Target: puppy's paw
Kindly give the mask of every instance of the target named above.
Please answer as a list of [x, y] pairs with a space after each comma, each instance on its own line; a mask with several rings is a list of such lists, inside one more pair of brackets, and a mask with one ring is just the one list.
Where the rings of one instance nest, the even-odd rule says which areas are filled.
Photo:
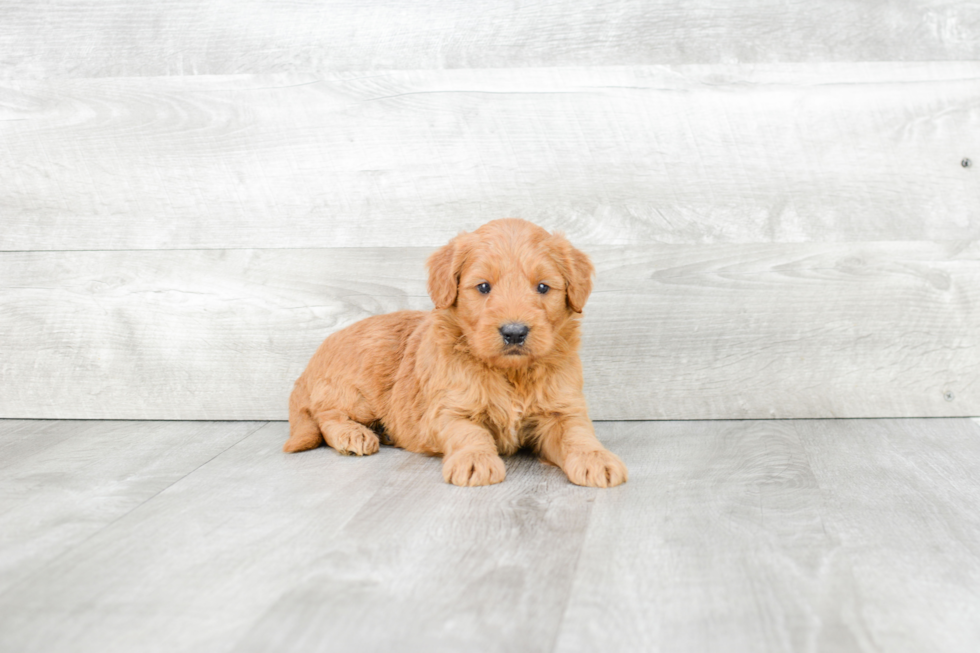
[[627, 468], [619, 458], [607, 450], [603, 450], [575, 452], [568, 454], [562, 467], [571, 482], [578, 485], [584, 486], [605, 488], [619, 485], [627, 481], [628, 475]]
[[446, 482], [459, 486], [479, 486], [495, 484], [504, 480], [506, 475], [504, 461], [495, 453], [476, 452], [461, 450], [446, 458], [443, 463], [443, 475]]
[[329, 444], [342, 455], [355, 455], [360, 456], [373, 454], [379, 451], [379, 440], [376, 434], [365, 426], [355, 423], [351, 423], [339, 429], [335, 433], [331, 433], [332, 437]]

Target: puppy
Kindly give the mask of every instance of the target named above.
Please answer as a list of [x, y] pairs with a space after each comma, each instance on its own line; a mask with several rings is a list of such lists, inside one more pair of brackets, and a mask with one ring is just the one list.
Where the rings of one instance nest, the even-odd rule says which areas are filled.
[[627, 467], [597, 440], [586, 407], [579, 350], [579, 317], [592, 288], [593, 265], [585, 254], [571, 246], [567, 239], [518, 218], [492, 221], [471, 233], [462, 233], [428, 258], [428, 290], [436, 309], [432, 312], [404, 311], [367, 318], [333, 334], [323, 342], [294, 386], [289, 405], [290, 436], [283, 451], [296, 452], [327, 444], [343, 454], [369, 455], [379, 450], [378, 432], [394, 445], [415, 452], [443, 456], [443, 478], [459, 486], [489, 485], [505, 480], [505, 467], [501, 457], [527, 447], [565, 472], [571, 482], [583, 486], [612, 487], [627, 481]]

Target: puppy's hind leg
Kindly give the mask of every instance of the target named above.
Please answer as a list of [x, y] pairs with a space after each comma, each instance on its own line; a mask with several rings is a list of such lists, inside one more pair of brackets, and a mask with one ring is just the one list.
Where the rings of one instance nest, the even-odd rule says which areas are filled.
[[379, 451], [379, 439], [373, 431], [362, 424], [351, 419], [347, 414], [340, 410], [327, 410], [317, 414], [316, 419], [319, 425], [319, 429], [328, 445], [344, 455], [354, 454], [359, 456], [373, 454]]
[[313, 418], [308, 408], [309, 398], [304, 388], [297, 384], [290, 398], [289, 411], [290, 436], [283, 448], [283, 452], [292, 453], [312, 449], [320, 446], [324, 441], [317, 423]]

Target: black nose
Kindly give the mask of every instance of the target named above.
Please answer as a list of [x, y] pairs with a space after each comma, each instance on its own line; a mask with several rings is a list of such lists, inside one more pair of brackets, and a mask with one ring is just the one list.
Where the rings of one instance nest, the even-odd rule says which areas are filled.
[[510, 323], [503, 325], [499, 330], [506, 345], [523, 345], [530, 329], [526, 325], [519, 323]]

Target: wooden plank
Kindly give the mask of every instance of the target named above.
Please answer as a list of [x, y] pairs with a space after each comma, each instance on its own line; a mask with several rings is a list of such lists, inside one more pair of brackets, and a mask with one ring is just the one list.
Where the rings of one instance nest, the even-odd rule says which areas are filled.
[[[255, 425], [118, 423], [93, 425], [104, 437], [78, 436], [74, 447], [44, 449], [22, 469], [35, 468], [35, 492], [11, 497], [11, 475], [0, 476], [0, 514], [23, 500], [40, 516], [63, 508], [65, 521], [91, 518], [89, 508], [43, 491], [54, 486], [103, 497], [106, 481], [156, 447], [160, 466], [217, 441], [236, 443], [0, 592], [0, 651], [53, 653], [280, 651], [721, 651], [975, 651], [980, 643], [980, 516], [980, 420], [942, 419], [598, 423], [599, 437], [631, 467], [629, 483], [606, 491], [574, 487], [558, 471], [524, 456], [507, 459], [508, 478], [502, 485], [472, 490], [443, 484], [437, 459], [386, 448], [371, 458], [342, 457], [324, 448], [294, 456], [280, 453], [288, 426], [271, 422], [241, 439]], [[19, 531], [21, 549], [59, 534], [63, 522], [50, 520], [33, 531]], [[35, 423], [39, 445], [63, 422]], [[0, 432], [19, 432], [24, 424], [0, 424]]]
[[980, 290], [980, 243], [865, 243], [853, 244], [757, 245], [610, 249], [597, 256], [600, 299], [593, 299], [585, 330], [587, 396], [603, 418], [685, 419], [964, 416], [980, 414], [980, 341], [978, 297]]
[[2, 423], [0, 438], [0, 583], [0, 594], [26, 582], [106, 529], [258, 428], [255, 423], [197, 423], [55, 422], [22, 421]]
[[325, 448], [292, 457], [279, 451], [288, 427], [280, 422], [264, 427], [46, 567], [0, 597], [0, 649], [22, 651], [138, 651], [317, 650], [379, 650], [356, 647], [402, 637], [414, 642], [461, 643], [491, 642], [544, 651], [554, 637], [595, 490], [570, 485], [560, 471], [525, 457], [508, 460], [508, 482], [491, 488], [461, 489], [443, 483], [439, 460], [388, 448], [369, 458], [342, 457]]
[[[980, 518], [976, 509], [980, 496], [980, 428], [970, 420], [899, 420], [891, 421], [863, 421], [801, 422], [796, 425], [826, 508], [825, 525], [841, 546], [832, 567], [848, 571], [844, 579], [855, 600], [839, 605], [851, 623], [855, 638], [865, 647], [900, 652], [935, 651], [972, 652], [980, 645]], [[892, 600], [902, 603], [902, 609], [893, 609]]]
[[370, 315], [406, 308], [431, 308], [423, 280], [423, 262], [428, 250], [375, 250], [281, 250], [18, 253], [0, 254], [0, 318], [3, 322], [4, 355], [0, 361], [1, 415], [130, 419], [190, 419], [196, 413], [207, 419], [248, 419], [247, 414], [269, 413], [284, 420], [288, 394], [321, 340], [333, 331]]
[[896, 3], [884, 0], [790, 3], [774, 0], [740, 3], [623, 0], [600, 5], [582, 0], [567, 2], [536, 1], [504, 6], [488, 0], [465, 2], [352, 2], [303, 0], [282, 4], [179, 0], [153, 3], [125, 0], [108, 5], [59, 0], [40, 5], [22, 0], [4, 3], [0, 20], [5, 25], [0, 74], [10, 77], [67, 77], [166, 75], [431, 68], [485, 68], [529, 66], [800, 61], [919, 60], [967, 60], [980, 58], [980, 12], [974, 4], [919, 0]]
[[463, 492], [440, 481], [440, 460], [412, 458], [331, 543], [331, 554], [313, 564], [303, 582], [285, 592], [237, 644], [235, 652], [270, 651], [322, 652], [341, 651], [549, 651], [554, 640], [576, 566], [595, 489], [572, 486], [559, 469], [543, 465], [528, 455], [507, 459], [507, 479], [500, 485]]
[[980, 643], [980, 603], [974, 590], [980, 580], [980, 525], [974, 508], [980, 495], [980, 429], [964, 420], [868, 421], [835, 420], [802, 422], [637, 423], [613, 430], [606, 443], [631, 466], [630, 483], [611, 491], [598, 493], [564, 621], [554, 650], [679, 651], [974, 651]]
[[0, 471], [38, 453], [42, 449], [37, 443], [44, 442], [44, 448], [52, 448], [67, 439], [77, 436], [81, 433], [100, 426], [98, 422], [88, 421], [9, 420], [11, 419], [0, 420]]
[[[865, 243], [615, 247], [587, 248], [598, 268], [597, 287], [585, 310], [583, 349], [587, 395], [594, 419], [690, 419], [803, 417], [958, 416], [980, 415], [980, 244]], [[5, 335], [0, 371], [0, 417], [155, 419], [285, 419], [288, 391], [319, 343], [329, 333], [369, 315], [407, 308], [429, 309], [422, 263], [430, 249], [382, 249], [0, 253], [0, 328]]]
[[964, 240], [980, 238], [980, 166], [961, 167], [964, 156], [980, 162], [980, 62], [414, 71], [317, 77], [311, 74], [0, 82], [0, 205], [4, 210], [0, 250], [29, 250], [385, 246], [435, 246], [490, 219], [515, 215], [565, 231], [579, 244], [802, 242], [900, 240]]
[[[169, 487], [25, 578], [0, 596], [0, 651], [226, 651], [241, 633], [282, 590], [283, 583], [304, 575], [305, 567], [323, 553], [322, 546], [375, 493], [402, 453], [389, 449], [369, 461], [343, 458], [325, 449], [303, 456], [287, 456], [280, 451], [289, 426], [277, 422], [256, 430], [254, 425], [206, 424], [215, 440], [235, 432], [234, 445]], [[147, 428], [161, 428], [160, 424], [122, 421], [116, 428], [116, 446], [88, 446], [89, 455], [103, 457], [118, 467], [129, 454], [127, 448], [142, 440]], [[63, 473], [63, 483], [91, 491], [103, 482], [72, 466]], [[183, 429], [182, 446], [192, 448], [209, 439], [191, 430], [194, 425], [172, 424]], [[246, 426], [252, 435], [241, 439]]]
[[[839, 544], [824, 528], [821, 495], [792, 422], [741, 422], [638, 423], [615, 425], [605, 443], [630, 465], [630, 481], [620, 489], [598, 495], [555, 651], [609, 650], [624, 651], [789, 651], [806, 649], [823, 627], [831, 635], [846, 624], [833, 600], [845, 602], [851, 598], [845, 585], [827, 597], [821, 597], [837, 580], [827, 569]], [[843, 634], [822, 643], [816, 650], [849, 651], [849, 643]]]

